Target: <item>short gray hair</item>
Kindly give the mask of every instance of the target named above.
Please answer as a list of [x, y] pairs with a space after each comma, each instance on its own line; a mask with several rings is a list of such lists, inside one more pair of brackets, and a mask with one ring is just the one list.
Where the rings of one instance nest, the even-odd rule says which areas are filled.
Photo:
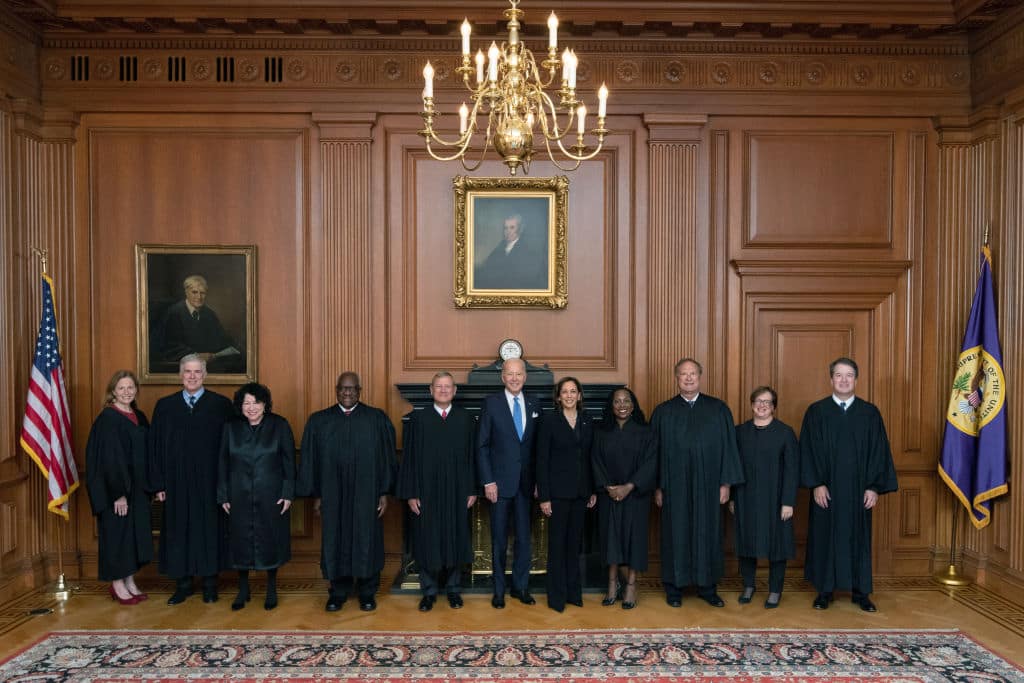
[[187, 276], [183, 282], [183, 287], [186, 292], [193, 286], [201, 285], [203, 288], [208, 290], [208, 283], [204, 276], [197, 274]]
[[179, 361], [179, 373], [183, 372], [185, 364], [189, 362], [199, 362], [205, 375], [207, 370], [206, 365], [206, 361], [197, 354], [195, 353], [191, 353], [182, 357]]

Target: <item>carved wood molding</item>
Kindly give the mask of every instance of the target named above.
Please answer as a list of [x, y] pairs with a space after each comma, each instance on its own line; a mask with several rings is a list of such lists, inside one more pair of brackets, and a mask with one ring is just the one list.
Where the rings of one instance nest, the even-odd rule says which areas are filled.
[[887, 278], [898, 277], [910, 270], [914, 262], [905, 260], [887, 261], [876, 261], [858, 260], [836, 261], [827, 260], [815, 261], [804, 260], [794, 261], [732, 260], [731, 264], [738, 275], [742, 277], [829, 277], [847, 278], [856, 277], [874, 277]]
[[[203, 87], [229, 90], [389, 90], [422, 87], [422, 64], [429, 58], [435, 68], [435, 88], [441, 93], [461, 93], [464, 86], [455, 74], [456, 58], [454, 51], [443, 53], [451, 57], [407, 50], [378, 53], [340, 50], [330, 53], [292, 53], [209, 50], [155, 51], [128, 49], [44, 50], [40, 72], [46, 90], [115, 88], [134, 89]], [[605, 82], [613, 91], [732, 92], [855, 94], [862, 96], [939, 94], [967, 97], [970, 86], [970, 67], [967, 55], [891, 55], [843, 52], [792, 54], [686, 54], [682, 53], [605, 55], [586, 52], [579, 65], [578, 82], [583, 93]]]

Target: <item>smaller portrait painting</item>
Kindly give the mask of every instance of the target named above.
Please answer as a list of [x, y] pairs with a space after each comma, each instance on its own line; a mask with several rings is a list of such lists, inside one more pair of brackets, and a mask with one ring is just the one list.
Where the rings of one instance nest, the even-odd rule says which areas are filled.
[[136, 245], [136, 269], [138, 293], [138, 362], [141, 383], [178, 383], [179, 360], [184, 356], [196, 353], [206, 361], [209, 384], [243, 384], [257, 379], [256, 364], [255, 246], [198, 246]]
[[566, 304], [566, 234], [568, 179], [564, 177], [534, 179], [526, 178], [473, 178], [459, 176], [454, 179], [455, 197], [455, 301], [457, 306], [489, 308], [524, 306], [531, 307], [564, 308]]

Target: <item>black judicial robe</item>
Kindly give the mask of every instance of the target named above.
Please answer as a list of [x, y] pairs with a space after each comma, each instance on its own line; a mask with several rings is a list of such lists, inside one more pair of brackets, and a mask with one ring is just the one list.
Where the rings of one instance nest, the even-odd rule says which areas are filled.
[[650, 422], [659, 442], [658, 484], [663, 493], [661, 541], [662, 580], [680, 588], [688, 585], [709, 586], [718, 582], [724, 571], [722, 543], [722, 512], [719, 500], [719, 486], [743, 483], [743, 475], [735, 440], [735, 426], [730, 409], [717, 398], [700, 393], [693, 408], [679, 395], [657, 406]]
[[320, 513], [322, 530], [321, 567], [324, 577], [331, 581], [349, 577], [369, 577], [380, 571], [384, 564], [383, 525], [377, 511], [379, 497], [389, 493], [394, 483], [395, 430], [384, 412], [359, 402], [350, 416], [345, 416], [338, 404], [312, 414], [307, 422], [302, 439], [298, 495], [321, 499]]
[[[598, 493], [598, 520], [600, 552], [603, 564], [624, 564], [637, 571], [646, 571], [648, 564], [648, 526], [652, 494], [655, 488], [657, 475], [657, 449], [653, 431], [649, 427], [629, 420], [621, 429], [616, 422], [608, 428], [596, 429], [592, 459], [594, 483]], [[605, 486], [633, 483], [635, 488], [623, 501], [615, 501], [610, 498]]]
[[282, 514], [278, 499], [295, 500], [295, 445], [292, 431], [286, 419], [276, 414], [267, 414], [255, 428], [243, 419], [233, 420], [224, 426], [221, 447], [217, 495], [218, 504], [230, 503], [229, 526], [229, 566], [243, 570], [266, 570], [279, 567], [290, 559], [290, 510]]
[[224, 423], [235, 414], [231, 400], [206, 388], [193, 409], [189, 407], [180, 391], [160, 399], [155, 406], [150, 434], [150, 483], [153, 491], [165, 491], [159, 550], [159, 566], [162, 573], [174, 579], [192, 576], [211, 576], [226, 567], [227, 535], [226, 515], [217, 503], [217, 481], [221, 440]]
[[[149, 424], [144, 413], [135, 409], [138, 426], [114, 407], [106, 407], [97, 417], [92, 426], [86, 446], [86, 484], [93, 513], [97, 518], [98, 544], [98, 575], [100, 580], [111, 581], [125, 578], [152, 560], [153, 552], [150, 518], [150, 489], [147, 478], [147, 436]], [[113, 502], [123, 496], [127, 499], [129, 513], [124, 517], [114, 514]]]
[[828, 486], [831, 498], [828, 509], [819, 508], [811, 495], [804, 577], [820, 592], [856, 589], [865, 594], [872, 592], [872, 511], [863, 508], [864, 491], [870, 489], [881, 495], [898, 489], [897, 478], [886, 430], [880, 413], [874, 405], [857, 397], [844, 412], [830, 396], [810, 405], [805, 413], [800, 438], [801, 464], [801, 485], [810, 489], [820, 485]]
[[402, 500], [417, 499], [421, 500], [421, 515], [410, 513], [413, 555], [420, 567], [431, 572], [462, 565], [472, 561], [472, 551], [468, 519], [467, 498], [477, 493], [475, 467], [475, 420], [469, 412], [453, 405], [444, 421], [432, 406], [410, 413], [403, 429], [403, 453], [396, 495]]
[[785, 560], [794, 558], [795, 550], [792, 518], [783, 522], [780, 517], [782, 506], [794, 506], [799, 481], [799, 454], [797, 440], [792, 428], [775, 418], [770, 424], [759, 428], [750, 420], [736, 427], [736, 436], [745, 482], [732, 488], [732, 498], [735, 504], [736, 554], [741, 557], [767, 558], [772, 561]]
[[[189, 312], [186, 302], [182, 300], [173, 304], [168, 308], [159, 331], [162, 354], [167, 361], [177, 361], [184, 356], [191, 353], [215, 353], [236, 344], [224, 328], [217, 315], [211, 308], [204, 306], [198, 309], [198, 318], [194, 318]], [[226, 358], [210, 359], [221, 363]], [[239, 356], [235, 360], [239, 362], [244, 359]]]

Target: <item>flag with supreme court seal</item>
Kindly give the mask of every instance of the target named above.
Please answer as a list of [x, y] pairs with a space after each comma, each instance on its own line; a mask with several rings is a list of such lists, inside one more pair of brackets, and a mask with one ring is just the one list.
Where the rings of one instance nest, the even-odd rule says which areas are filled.
[[986, 244], [982, 251], [979, 278], [955, 373], [948, 405], [939, 474], [969, 512], [972, 523], [980, 530], [991, 522], [991, 500], [1007, 492], [1006, 463], [1007, 430], [1005, 408], [1006, 386], [999, 343], [996, 307], [993, 289], [990, 251]]

